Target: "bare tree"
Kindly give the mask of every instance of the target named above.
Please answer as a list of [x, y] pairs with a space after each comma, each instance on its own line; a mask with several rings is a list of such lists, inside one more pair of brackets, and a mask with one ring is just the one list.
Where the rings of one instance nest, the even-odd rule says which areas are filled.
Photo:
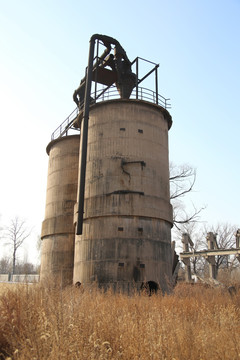
[[36, 265], [29, 262], [22, 261], [16, 265], [16, 269], [15, 269], [17, 274], [37, 274], [38, 272], [38, 267]]
[[10, 224], [6, 229], [4, 238], [5, 237], [7, 240], [4, 245], [8, 245], [12, 247], [12, 271], [13, 275], [15, 273], [16, 263], [16, 257], [17, 251], [22, 245], [26, 239], [30, 236], [31, 232], [32, 231], [27, 229], [25, 221], [16, 216], [17, 217], [13, 218], [10, 222]]
[[0, 260], [0, 273], [3, 274], [8, 274], [11, 270], [11, 263], [9, 259], [10, 258], [4, 257], [3, 256]]
[[170, 163], [170, 176], [171, 192], [170, 196], [171, 200], [181, 197], [188, 193], [192, 190], [196, 180], [196, 169], [189, 165], [185, 164], [177, 166], [171, 162]]
[[181, 231], [182, 229], [182, 225], [191, 223], [199, 221], [199, 215], [205, 207], [198, 209], [193, 205], [193, 207], [189, 214], [188, 210], [187, 212], [183, 202], [182, 198], [188, 194], [193, 191], [196, 179], [196, 169], [189, 165], [185, 164], [179, 166], [172, 163], [170, 163], [170, 198], [173, 208], [173, 222], [176, 228]]

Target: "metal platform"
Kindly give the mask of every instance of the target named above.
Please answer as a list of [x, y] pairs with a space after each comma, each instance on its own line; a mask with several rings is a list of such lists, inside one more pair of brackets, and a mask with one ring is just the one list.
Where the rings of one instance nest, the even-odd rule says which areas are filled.
[[[165, 99], [162, 95], [158, 94], [150, 89], [142, 87], [138, 87], [138, 89], [133, 89], [130, 99], [134, 99], [141, 100], [151, 103], [155, 104], [164, 108], [167, 110], [171, 108], [170, 99]], [[54, 131], [51, 136], [51, 140], [54, 140], [60, 137], [69, 135], [69, 130], [78, 131], [78, 133], [81, 129], [74, 127], [74, 123], [78, 116], [81, 111], [77, 106], [72, 112]], [[91, 95], [94, 100], [94, 96], [95, 98], [94, 102], [98, 103], [110, 100], [119, 99], [120, 97], [116, 86], [111, 86], [105, 92], [101, 89], [95, 92], [95, 90]]]

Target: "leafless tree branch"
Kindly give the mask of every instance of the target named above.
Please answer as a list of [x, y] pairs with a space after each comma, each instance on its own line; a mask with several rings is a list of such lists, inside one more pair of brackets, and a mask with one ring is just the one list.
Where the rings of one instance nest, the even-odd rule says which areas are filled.
[[181, 226], [184, 224], [188, 224], [192, 222], [198, 222], [200, 219], [200, 214], [205, 207], [202, 207], [198, 209], [193, 205], [193, 210], [190, 214], [185, 211], [185, 208], [183, 203], [182, 198], [192, 191], [196, 181], [196, 169], [191, 166], [186, 164], [178, 166], [170, 162], [170, 198], [173, 208], [173, 222], [176, 229], [181, 230]]

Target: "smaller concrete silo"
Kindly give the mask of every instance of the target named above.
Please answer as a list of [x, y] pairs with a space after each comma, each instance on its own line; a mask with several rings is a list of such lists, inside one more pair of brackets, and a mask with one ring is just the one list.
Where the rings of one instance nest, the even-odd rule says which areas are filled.
[[47, 188], [45, 214], [45, 218], [42, 224], [42, 231], [41, 235], [42, 241], [41, 267], [40, 280], [45, 281], [51, 279], [56, 282], [59, 281], [64, 285], [72, 283], [74, 254], [74, 242], [75, 232], [73, 222], [73, 211], [76, 200], [77, 193], [78, 175], [79, 143], [80, 139], [79, 135], [74, 135], [59, 138], [50, 142], [47, 147], [47, 151], [49, 158]]

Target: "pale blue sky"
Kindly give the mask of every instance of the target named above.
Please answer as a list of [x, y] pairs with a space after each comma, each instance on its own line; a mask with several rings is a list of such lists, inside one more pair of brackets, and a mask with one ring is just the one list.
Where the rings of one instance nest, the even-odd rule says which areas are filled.
[[44, 213], [48, 158], [45, 152], [45, 148], [53, 131], [75, 107], [72, 98], [73, 91], [77, 87], [87, 65], [89, 41], [92, 34], [97, 33], [109, 35], [117, 39], [125, 49], [131, 61], [137, 56], [146, 58], [160, 64], [159, 79], [159, 91], [163, 96], [171, 98], [173, 126], [169, 133], [170, 153], [170, 160], [177, 164], [189, 163], [197, 168], [197, 180], [194, 192], [189, 199], [198, 206], [207, 205], [206, 209], [202, 214], [202, 220], [208, 221], [210, 225], [220, 222], [228, 222], [240, 227], [239, 212], [239, 149], [240, 119], [239, 112], [240, 74], [239, 70], [240, 8], [240, 0], [178, 0], [121, 1], [117, 2], [62, 0], [0, 0], [0, 107], [1, 127], [0, 138], [1, 166], [0, 209], [2, 223], [16, 214], [26, 218], [31, 226], [35, 226], [34, 236], [39, 235]]

